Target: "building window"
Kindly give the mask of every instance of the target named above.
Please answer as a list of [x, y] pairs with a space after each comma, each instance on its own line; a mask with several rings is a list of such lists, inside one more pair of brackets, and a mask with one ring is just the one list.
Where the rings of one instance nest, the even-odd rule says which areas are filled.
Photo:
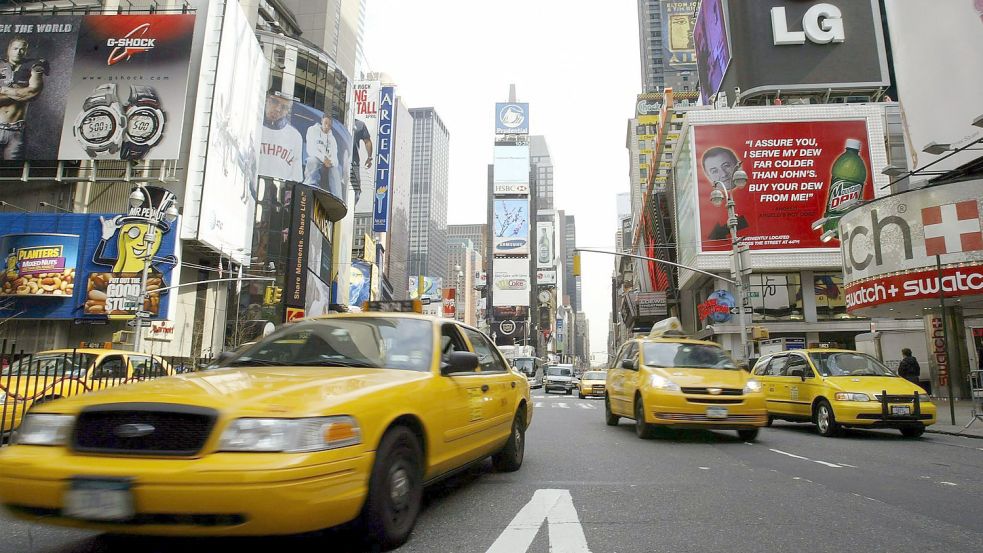
[[750, 279], [750, 301], [754, 312], [753, 317], [755, 321], [780, 320], [803, 320], [802, 291], [799, 273], [781, 274], [751, 274]]
[[818, 319], [824, 320], [848, 318], [845, 299], [845, 291], [843, 283], [843, 275], [839, 273], [814, 273], [814, 286]]

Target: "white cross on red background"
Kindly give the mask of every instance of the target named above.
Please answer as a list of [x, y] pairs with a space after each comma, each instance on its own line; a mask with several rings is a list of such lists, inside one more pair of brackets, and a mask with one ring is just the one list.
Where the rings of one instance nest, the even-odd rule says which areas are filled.
[[926, 253], [930, 256], [977, 250], [983, 250], [983, 230], [980, 219], [979, 207], [976, 199], [962, 202], [930, 207], [922, 209], [922, 219], [924, 227]]

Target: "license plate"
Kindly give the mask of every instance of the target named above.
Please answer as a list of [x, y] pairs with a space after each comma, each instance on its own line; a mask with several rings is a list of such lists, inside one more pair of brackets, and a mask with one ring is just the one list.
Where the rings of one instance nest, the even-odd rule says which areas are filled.
[[906, 416], [911, 414], [911, 408], [908, 406], [892, 406], [891, 411], [893, 415], [904, 415]]
[[712, 419], [723, 419], [727, 418], [728, 414], [727, 409], [723, 408], [708, 408], [706, 411], [706, 417]]
[[66, 494], [64, 503], [63, 514], [68, 517], [87, 520], [108, 521], [118, 521], [130, 519], [134, 516], [134, 505], [130, 482], [123, 480], [75, 479]]

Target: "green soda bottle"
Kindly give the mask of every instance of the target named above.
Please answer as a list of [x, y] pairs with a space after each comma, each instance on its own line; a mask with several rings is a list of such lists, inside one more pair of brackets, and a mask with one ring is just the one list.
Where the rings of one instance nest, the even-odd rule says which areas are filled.
[[855, 139], [847, 139], [844, 153], [837, 158], [832, 167], [831, 174], [831, 183], [826, 201], [825, 222], [822, 228], [822, 232], [837, 229], [839, 220], [843, 214], [863, 198], [863, 194], [868, 175], [867, 168], [859, 153], [863, 146], [862, 141]]

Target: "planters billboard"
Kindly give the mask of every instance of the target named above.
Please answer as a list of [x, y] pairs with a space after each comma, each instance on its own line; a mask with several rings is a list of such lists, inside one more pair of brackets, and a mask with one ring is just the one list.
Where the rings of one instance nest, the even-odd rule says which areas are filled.
[[[161, 218], [150, 224], [145, 217], [138, 219], [135, 210], [127, 214], [0, 214], [0, 232], [8, 233], [3, 242], [7, 256], [7, 269], [3, 277], [5, 295], [9, 289], [12, 296], [0, 310], [0, 317], [15, 317], [19, 319], [38, 319], [96, 321], [112, 318], [133, 318], [138, 307], [132, 297], [139, 295], [141, 274], [146, 261], [143, 252], [153, 252], [153, 260], [148, 273], [148, 296], [143, 308], [155, 318], [167, 318], [167, 291], [157, 293], [152, 291], [169, 286], [171, 272], [176, 263], [173, 226]], [[43, 244], [33, 259], [45, 267], [45, 273], [24, 274], [23, 269], [10, 270], [12, 251], [26, 252], [24, 244], [32, 241]], [[35, 234], [36, 230], [53, 230], [59, 234]], [[29, 255], [20, 260], [22, 268], [26, 259]], [[12, 274], [21, 275], [11, 281]]]
[[[839, 217], [859, 200], [874, 198], [867, 128], [864, 120], [699, 125], [694, 127], [696, 180], [700, 243], [704, 252], [731, 251], [726, 206], [714, 206], [709, 198], [716, 182], [727, 188], [738, 207], [738, 235], [754, 250], [779, 250], [809, 248], [836, 248], [840, 244], [834, 240], [823, 242], [820, 236], [836, 227]], [[739, 168], [749, 175], [746, 183], [735, 183], [734, 176]]]
[[195, 15], [180, 14], [169, 15], [143, 14], [100, 16], [5, 16], [0, 24], [0, 43], [6, 59], [0, 65], [0, 100], [6, 108], [0, 117], [7, 138], [0, 146], [1, 160], [176, 159], [179, 155], [193, 37]]
[[0, 276], [0, 296], [61, 297], [72, 296], [74, 292], [74, 282], [78, 252], [79, 236], [72, 234], [39, 234], [13, 234], [0, 237], [0, 252], [6, 255], [4, 272]]

